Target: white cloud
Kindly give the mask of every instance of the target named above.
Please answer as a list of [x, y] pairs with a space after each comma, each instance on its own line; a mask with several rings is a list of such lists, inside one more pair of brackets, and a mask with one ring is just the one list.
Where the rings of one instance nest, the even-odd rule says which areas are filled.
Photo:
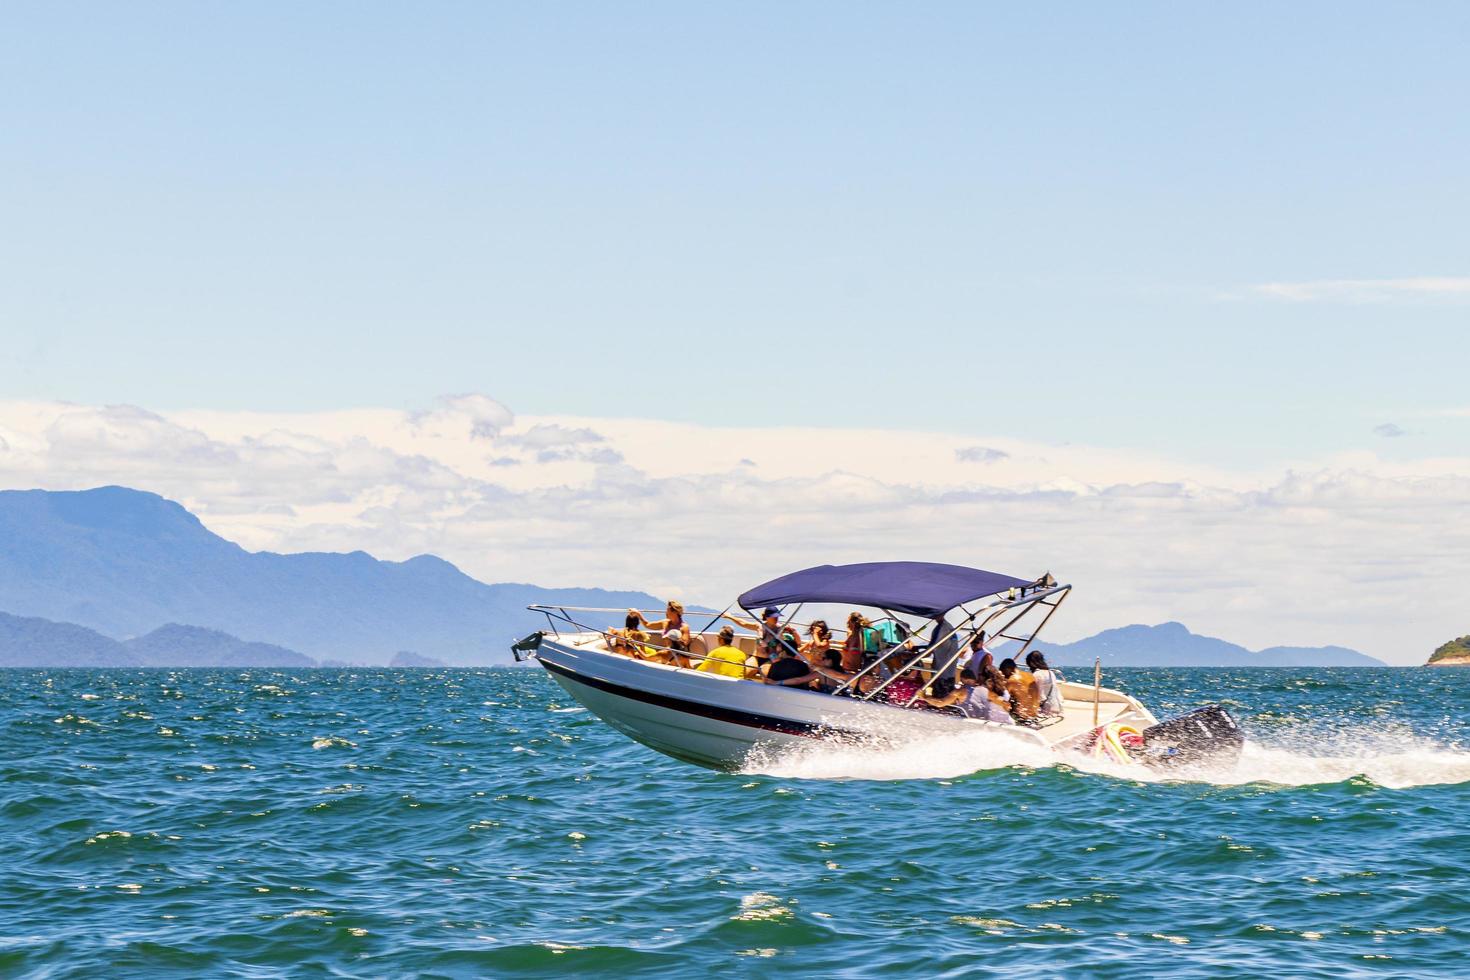
[[963, 462], [973, 462], [985, 464], [998, 462], [1009, 458], [1010, 454], [1004, 451], [984, 446], [965, 446], [955, 450], [956, 459]]
[[1415, 277], [1372, 279], [1339, 279], [1265, 283], [1251, 287], [1254, 293], [1278, 299], [1301, 302], [1373, 303], [1408, 298], [1470, 298], [1470, 277]]
[[[564, 462], [587, 462], [599, 464], [614, 464], [622, 462], [622, 455], [613, 449], [598, 445], [606, 441], [602, 435], [589, 428], [574, 428], [552, 423], [538, 423], [521, 433], [505, 436], [498, 445], [507, 448], [522, 448], [534, 452], [535, 461], [541, 463]], [[517, 461], [509, 457], [500, 457], [497, 466]]]
[[1372, 430], [1374, 434], [1384, 438], [1399, 438], [1408, 434], [1406, 430], [1394, 423], [1389, 422], [1377, 425]]
[[484, 395], [471, 393], [441, 397], [433, 409], [409, 414], [410, 424], [420, 430], [439, 436], [452, 436], [466, 431], [470, 439], [493, 439], [503, 428], [511, 423], [514, 415], [504, 405]]
[[[302, 413], [153, 412], [125, 406], [0, 402], [0, 483], [70, 489], [116, 482], [162, 493], [186, 504], [215, 530], [255, 550], [362, 549], [396, 560], [426, 551], [441, 554], [481, 579], [644, 588], [720, 605], [749, 584], [808, 563], [886, 558], [933, 558], [1034, 576], [1049, 569], [1080, 587], [1054, 630], [1059, 639], [1130, 621], [1182, 620], [1196, 629], [1254, 645], [1338, 643], [1405, 660], [1421, 659], [1446, 636], [1464, 633], [1463, 598], [1470, 580], [1470, 459], [1382, 460], [1368, 451], [1303, 462], [1281, 471], [1235, 471], [1126, 450], [894, 431], [711, 428], [642, 419], [520, 418], [485, 396], [459, 396], [423, 413], [372, 410]], [[1000, 455], [983, 467], [966, 459], [977, 447]]]

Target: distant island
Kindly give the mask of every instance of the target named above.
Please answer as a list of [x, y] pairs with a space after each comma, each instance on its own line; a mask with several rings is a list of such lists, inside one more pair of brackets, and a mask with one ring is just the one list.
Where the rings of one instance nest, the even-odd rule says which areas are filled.
[[[624, 608], [660, 609], [664, 601], [646, 593], [479, 582], [437, 556], [421, 555], [402, 562], [382, 561], [364, 553], [252, 553], [210, 531], [182, 505], [149, 492], [114, 486], [82, 491], [0, 490], [0, 666], [238, 667], [477, 666], [507, 663], [509, 640], [547, 625], [544, 617], [525, 608], [529, 603], [611, 609], [606, 613], [577, 613], [578, 620], [598, 628], [620, 623]], [[1273, 647], [1255, 652], [1224, 640], [1195, 634], [1178, 622], [1113, 628], [1070, 644], [1041, 643], [1038, 647], [1060, 666], [1090, 666], [1097, 657], [1107, 666], [1383, 666], [1379, 660], [1343, 647]]]
[[1440, 666], [1465, 666], [1470, 665], [1470, 634], [1447, 642], [1438, 647], [1429, 658], [1427, 665]]

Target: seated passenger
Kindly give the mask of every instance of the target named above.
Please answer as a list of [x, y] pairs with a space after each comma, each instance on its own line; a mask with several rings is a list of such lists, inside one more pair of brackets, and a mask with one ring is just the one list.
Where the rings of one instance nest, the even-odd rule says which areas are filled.
[[667, 604], [665, 618], [657, 621], [648, 621], [639, 610], [628, 609], [629, 618], [636, 616], [646, 630], [660, 633], [677, 632], [684, 644], [684, 649], [687, 650], [690, 640], [690, 628], [684, 620], [684, 610], [682, 604], [676, 600], [670, 600]]
[[1006, 725], [1015, 724], [1008, 709], [1009, 698], [1003, 680], [997, 671], [991, 668], [984, 680], [967, 667], [961, 671], [959, 685], [948, 697], [925, 697], [926, 702], [936, 707], [955, 706], [965, 717]]
[[817, 658], [809, 660], [813, 669], [821, 675], [822, 680], [812, 685], [813, 689], [828, 693], [832, 693], [843, 684], [851, 680], [853, 675], [841, 669], [841, 652], [828, 648]]
[[798, 658], [794, 651], [783, 646], [778, 651], [778, 657], [762, 669], [764, 681], [769, 684], [797, 687], [808, 686], [813, 682], [822, 680], [822, 674]]
[[687, 654], [691, 649], [688, 637], [688, 627], [684, 626], [683, 632], [672, 629], [668, 630], [663, 634], [662, 641], [669, 651], [669, 662], [678, 667], [688, 668], [692, 666], [691, 658]]
[[608, 630], [608, 651], [641, 658], [644, 654], [644, 646], [647, 641], [647, 636], [639, 627], [642, 619], [631, 611], [625, 620], [625, 627], [621, 629], [615, 628]]
[[669, 630], [664, 633], [653, 637], [640, 653], [633, 654], [636, 658], [669, 665], [685, 667], [689, 666], [689, 659], [681, 654], [688, 651], [689, 647], [678, 630]]
[[[913, 657], [912, 651], [895, 651], [896, 657], [890, 659], [890, 663], [897, 661], [892, 670], [899, 675], [888, 684], [882, 693], [888, 703], [900, 706], [910, 706], [909, 702], [917, 695], [925, 681], [916, 667], [905, 667], [906, 660]], [[920, 705], [921, 701], [913, 700], [914, 705]]]
[[1015, 724], [1011, 709], [1012, 699], [1003, 676], [995, 666], [988, 664], [980, 680], [990, 698], [990, 715], [989, 720], [1001, 724]]
[[1008, 658], [1001, 662], [999, 669], [1011, 700], [1011, 712], [1017, 723], [1034, 727], [1038, 725], [1040, 697], [1035, 678], [1027, 671], [1019, 669], [1014, 659]]
[[1039, 703], [1039, 716], [1043, 718], [1061, 718], [1063, 714], [1063, 700], [1060, 685], [1062, 679], [1058, 673], [1050, 669], [1043, 654], [1038, 651], [1033, 651], [1026, 656], [1026, 662], [1038, 687]]
[[708, 652], [705, 659], [699, 662], [695, 669], [699, 671], [708, 672], [736, 678], [745, 678], [747, 674], [745, 653], [734, 645], [734, 629], [727, 626], [719, 631], [718, 638], [721, 645]]
[[831, 639], [831, 631], [824, 620], [814, 620], [809, 627], [809, 633], [810, 639], [800, 647], [800, 651], [807, 662], [815, 666], [819, 666], [825, 663], [825, 654], [830, 651]]
[[987, 634], [983, 629], [972, 635], [968, 648], [968, 657], [961, 657], [962, 669], [968, 667], [974, 672], [977, 678], [983, 681], [986, 671], [994, 666], [993, 655], [988, 648]]

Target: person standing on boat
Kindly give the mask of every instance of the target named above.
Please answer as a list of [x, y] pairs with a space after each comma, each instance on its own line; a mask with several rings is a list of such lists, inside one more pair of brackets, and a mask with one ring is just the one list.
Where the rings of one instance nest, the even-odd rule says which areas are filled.
[[722, 617], [745, 629], [759, 630], [759, 638], [757, 644], [757, 658], [762, 664], [763, 669], [776, 661], [779, 651], [789, 649], [794, 653], [800, 649], [801, 641], [793, 628], [780, 626], [781, 609], [774, 606], [768, 606], [762, 611], [762, 622], [755, 622], [727, 613]]
[[666, 618], [655, 621], [648, 621], [638, 609], [628, 609], [629, 617], [636, 616], [648, 631], [666, 636], [671, 632], [676, 633], [683, 644], [683, 649], [688, 650], [691, 636], [689, 626], [684, 620], [684, 606], [677, 600], [669, 600], [666, 609]]
[[942, 615], [936, 623], [931, 635], [929, 648], [930, 662], [934, 675], [954, 683], [960, 670], [958, 653], [960, 653], [959, 642], [956, 631]]
[[871, 624], [860, 612], [852, 611], [847, 620], [847, 636], [843, 647], [842, 660], [842, 669], [848, 672], [855, 673], [861, 670], [865, 664], [865, 654], [876, 650]]

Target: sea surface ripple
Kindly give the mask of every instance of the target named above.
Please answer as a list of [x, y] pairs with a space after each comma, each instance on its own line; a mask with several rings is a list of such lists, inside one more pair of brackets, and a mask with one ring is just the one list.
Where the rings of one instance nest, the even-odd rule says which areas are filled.
[[570, 973], [885, 976], [1466, 976], [1470, 955], [1470, 764], [1464, 722], [1470, 703], [1470, 670], [1128, 670], [1109, 676], [1163, 714], [1218, 700], [1230, 705], [1254, 741], [1238, 767], [1169, 781], [1015, 755], [988, 738], [953, 738], [884, 752], [830, 746], [753, 761], [745, 774], [710, 773], [656, 755], [604, 727], [536, 669], [436, 670], [0, 670], [0, 976], [550, 976]]

